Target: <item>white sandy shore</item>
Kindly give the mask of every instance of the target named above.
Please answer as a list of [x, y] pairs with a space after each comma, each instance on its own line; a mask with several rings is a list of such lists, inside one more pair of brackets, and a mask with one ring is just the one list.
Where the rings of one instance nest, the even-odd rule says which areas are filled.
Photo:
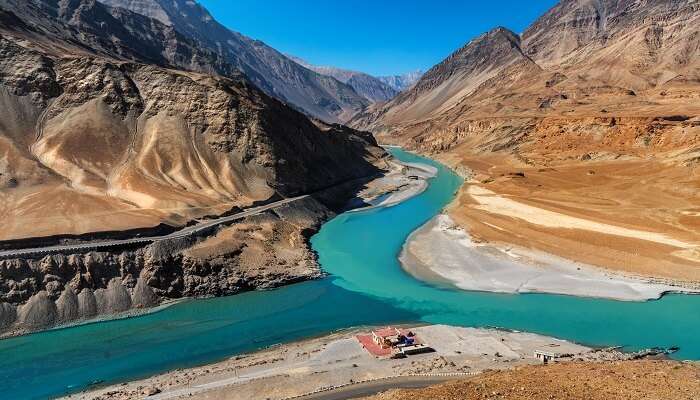
[[509, 293], [546, 293], [634, 301], [657, 299], [667, 292], [695, 293], [689, 289], [669, 285], [652, 283], [639, 279], [612, 274], [595, 267], [578, 263], [548, 254], [517, 248], [503, 248], [488, 244], [479, 244], [472, 241], [468, 233], [456, 226], [447, 215], [438, 215], [408, 238], [400, 257], [403, 267], [419, 279], [446, 281], [461, 289], [467, 290]]
[[145, 393], [159, 393], [147, 398], [156, 400], [177, 399], [196, 399], [219, 400], [284, 399], [309, 393], [325, 388], [390, 377], [432, 374], [449, 374], [457, 378], [469, 373], [476, 373], [489, 369], [505, 369], [539, 362], [532, 357], [535, 350], [544, 350], [581, 357], [597, 357], [589, 348], [565, 341], [529, 333], [435, 325], [411, 328], [420, 340], [434, 348], [436, 352], [396, 360], [376, 358], [363, 349], [354, 336], [359, 331], [366, 332], [370, 329], [345, 331], [328, 336], [274, 347], [257, 353], [232, 358], [222, 362], [201, 367], [170, 372], [143, 380], [96, 390], [71, 396], [74, 399], [122, 399], [143, 398]]
[[390, 207], [401, 203], [424, 192], [429, 186], [427, 180], [436, 176], [438, 172], [436, 168], [427, 164], [413, 163], [406, 163], [395, 160], [390, 161], [391, 171], [384, 176], [369, 183], [367, 188], [359, 194], [370, 206], [350, 211], [365, 211], [369, 209], [383, 207]]

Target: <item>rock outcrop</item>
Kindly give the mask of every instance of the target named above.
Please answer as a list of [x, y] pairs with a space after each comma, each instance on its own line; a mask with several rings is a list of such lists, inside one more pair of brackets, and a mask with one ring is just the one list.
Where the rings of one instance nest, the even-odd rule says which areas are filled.
[[159, 300], [152, 289], [148, 285], [145, 279], [139, 278], [136, 285], [133, 290], [132, 295], [131, 301], [134, 308], [149, 308], [158, 305]]
[[64, 323], [76, 320], [80, 318], [80, 307], [78, 297], [69, 285], [64, 287], [64, 289], [60, 297], [56, 302], [57, 312], [57, 320]]
[[[186, 239], [164, 240], [142, 248], [105, 252], [92, 251], [80, 254], [55, 254], [37, 258], [0, 260], [0, 335], [23, 333], [62, 324], [74, 323], [99, 316], [106, 317], [122, 315], [126, 312], [146, 310], [163, 302], [186, 297], [208, 297], [232, 295], [249, 290], [264, 289], [315, 278], [322, 276], [314, 254], [308, 244], [309, 237], [333, 212], [313, 198], [283, 206], [271, 212], [249, 217], [230, 226], [219, 227], [215, 231]], [[19, 313], [14, 312], [19, 305]]]
[[96, 301], [98, 314], [107, 315], [112, 315], [124, 312], [131, 308], [131, 298], [129, 294], [119, 278], [112, 278], [105, 289], [97, 289], [94, 293]]
[[86, 319], [92, 318], [98, 314], [97, 302], [95, 297], [94, 292], [91, 288], [83, 288], [80, 292], [78, 296], [79, 312], [79, 317]]
[[10, 326], [16, 321], [17, 317], [17, 313], [16, 308], [14, 305], [6, 303], [0, 303], [0, 330], [4, 330]]
[[19, 307], [18, 314], [18, 324], [22, 329], [31, 330], [41, 329], [45, 327], [51, 326], [57, 321], [58, 313], [56, 305], [49, 297], [47, 291], [41, 291], [30, 297], [26, 303]]

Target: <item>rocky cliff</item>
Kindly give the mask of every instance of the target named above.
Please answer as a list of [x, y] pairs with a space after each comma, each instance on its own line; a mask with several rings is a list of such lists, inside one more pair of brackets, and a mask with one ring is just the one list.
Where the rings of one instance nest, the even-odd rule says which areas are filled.
[[4, 221], [0, 240], [14, 240], [13, 245], [38, 238], [70, 236], [89, 241], [93, 234], [147, 229], [167, 225], [174, 229], [200, 219], [280, 198], [315, 193], [340, 185], [336, 198], [322, 197], [252, 218], [231, 227], [176, 243], [163, 242], [146, 247], [85, 254], [59, 254], [41, 259], [0, 260], [1, 325], [7, 330], [25, 331], [106, 313], [111, 314], [185, 296], [216, 296], [310, 278], [320, 274], [307, 244], [308, 235], [331, 213], [330, 209], [353, 195], [347, 184], [379, 174], [378, 163], [386, 155], [369, 134], [311, 119], [259, 90], [219, 53], [209, 51], [164, 23], [124, 9], [111, 8], [91, 0], [40, 0], [32, 1], [0, 0], [0, 214]]
[[248, 218], [231, 226], [218, 228], [214, 231], [184, 239], [161, 241], [145, 247], [128, 247], [108, 252], [96, 251], [72, 254], [55, 254], [37, 258], [8, 259], [0, 260], [0, 335], [19, 334], [58, 325], [76, 323], [99, 316], [110, 317], [143, 311], [167, 301], [187, 297], [205, 297], [233, 295], [245, 291], [268, 288], [320, 277], [321, 273], [314, 254], [307, 244], [309, 236], [333, 213], [325, 206], [312, 198]]

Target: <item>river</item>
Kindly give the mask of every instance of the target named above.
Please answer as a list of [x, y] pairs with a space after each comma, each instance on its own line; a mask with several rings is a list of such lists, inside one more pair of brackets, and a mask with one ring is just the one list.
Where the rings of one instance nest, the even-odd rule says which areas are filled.
[[597, 346], [621, 345], [631, 350], [655, 346], [681, 346], [675, 357], [700, 360], [700, 296], [668, 295], [657, 301], [638, 303], [537, 294], [513, 295], [469, 292], [435, 286], [416, 280], [401, 269], [397, 257], [407, 236], [435, 215], [450, 202], [462, 180], [439, 163], [396, 149], [390, 149], [395, 156], [406, 162], [424, 162], [438, 167], [439, 173], [424, 193], [394, 207], [342, 214], [325, 224], [312, 241], [322, 266], [331, 276], [325, 279], [293, 285], [272, 291], [247, 293], [226, 298], [184, 301], [156, 313], [127, 319], [95, 323], [44, 332], [0, 341], [0, 397], [10, 399], [40, 399], [82, 390], [92, 384], [106, 384], [138, 378], [177, 368], [199, 365], [272, 345], [325, 334], [340, 329], [364, 325], [411, 322], [420, 323], [441, 323], [466, 326], [491, 326], [535, 332]]

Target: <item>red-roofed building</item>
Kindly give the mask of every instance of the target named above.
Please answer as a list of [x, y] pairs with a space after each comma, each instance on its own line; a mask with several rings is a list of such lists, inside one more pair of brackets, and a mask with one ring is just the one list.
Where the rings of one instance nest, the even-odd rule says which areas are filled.
[[373, 330], [370, 335], [357, 335], [357, 339], [363, 346], [367, 350], [375, 356], [391, 356], [395, 349], [408, 345], [412, 345], [416, 343], [416, 339], [414, 334], [407, 330], [390, 327]]
[[398, 344], [401, 335], [402, 335], [401, 331], [395, 328], [389, 327], [379, 329], [371, 332], [373, 342], [382, 348], [391, 348]]

